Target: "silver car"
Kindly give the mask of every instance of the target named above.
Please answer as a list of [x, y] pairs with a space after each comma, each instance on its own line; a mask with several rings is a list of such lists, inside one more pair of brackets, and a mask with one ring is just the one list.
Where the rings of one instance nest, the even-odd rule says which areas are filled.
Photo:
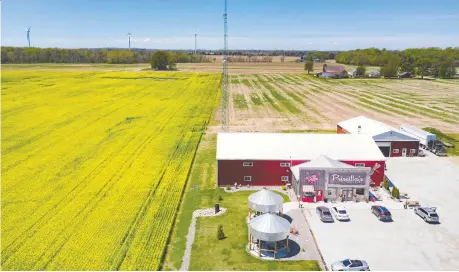
[[347, 259], [340, 261], [336, 262], [331, 265], [331, 270], [334, 271], [370, 271], [370, 269], [367, 262], [363, 260], [351, 259]]
[[316, 209], [316, 211], [320, 218], [323, 222], [334, 222], [334, 220], [331, 214], [329, 209], [327, 207], [323, 206], [318, 206]]
[[437, 213], [436, 212], [436, 208], [434, 207], [418, 207], [414, 209], [414, 212], [422, 218], [423, 218], [425, 222], [434, 223], [439, 223], [439, 217]]

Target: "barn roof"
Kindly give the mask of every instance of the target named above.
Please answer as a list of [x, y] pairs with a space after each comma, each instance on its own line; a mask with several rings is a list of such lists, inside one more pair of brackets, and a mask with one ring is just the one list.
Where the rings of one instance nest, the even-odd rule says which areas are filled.
[[[340, 122], [338, 125], [349, 133], [354, 134], [359, 134], [375, 136], [384, 133], [391, 131], [395, 131], [396, 129], [388, 125], [370, 118], [362, 116], [357, 117]], [[361, 126], [360, 134], [358, 130], [358, 126]]]
[[376, 141], [419, 141], [419, 140], [409, 136], [399, 131], [390, 131], [375, 136], [372, 138]]
[[335, 66], [328, 65], [324, 67], [326, 72], [335, 73], [340, 73], [344, 71], [345, 71], [345, 67], [343, 66], [339, 66], [335, 65]]
[[222, 160], [312, 160], [317, 158], [321, 155], [325, 155], [334, 160], [364, 161], [369, 160], [385, 161], [386, 159], [370, 135], [345, 134], [317, 134], [295, 133], [218, 133], [217, 140], [217, 159]]
[[[388, 125], [370, 118], [364, 116], [360, 116], [338, 123], [338, 125], [349, 133], [354, 134], [371, 135], [375, 141], [416, 141], [416, 139], [397, 129]], [[362, 127], [361, 128], [359, 133], [358, 126]]]

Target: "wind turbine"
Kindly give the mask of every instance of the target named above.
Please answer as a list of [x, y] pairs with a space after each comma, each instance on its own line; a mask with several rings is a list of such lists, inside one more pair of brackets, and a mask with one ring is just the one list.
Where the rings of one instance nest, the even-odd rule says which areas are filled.
[[130, 45], [131, 37], [131, 33], [127, 33], [129, 34], [125, 35], [129, 37], [129, 51], [131, 49]]
[[196, 56], [197, 52], [197, 37], [199, 30], [198, 28], [195, 34], [194, 33], [195, 41], [195, 48], [194, 53]]
[[27, 33], [28, 46], [30, 47], [30, 30], [31, 28], [30, 25], [28, 29], [25, 29]]

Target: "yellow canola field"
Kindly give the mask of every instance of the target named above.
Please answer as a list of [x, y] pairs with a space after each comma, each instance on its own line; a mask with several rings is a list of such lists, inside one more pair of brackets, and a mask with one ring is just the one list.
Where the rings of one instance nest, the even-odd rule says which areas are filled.
[[2, 175], [1, 254], [2, 270], [158, 270], [197, 146], [218, 100], [220, 75], [196, 73], [31, 71], [14, 71], [2, 71], [2, 156], [1, 165]]

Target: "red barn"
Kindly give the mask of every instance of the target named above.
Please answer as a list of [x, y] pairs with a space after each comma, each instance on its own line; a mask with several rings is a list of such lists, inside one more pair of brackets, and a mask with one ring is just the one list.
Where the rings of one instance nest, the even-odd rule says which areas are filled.
[[292, 182], [292, 171], [290, 167], [314, 160], [323, 155], [331, 159], [353, 166], [370, 168], [371, 182], [378, 186], [383, 181], [385, 165], [385, 158], [371, 136], [367, 135], [341, 134], [260, 133], [219, 133], [217, 139], [217, 186], [223, 186], [237, 184], [256, 186], [281, 186]]
[[417, 156], [419, 149], [419, 140], [416, 139], [386, 124], [363, 116], [359, 116], [339, 123], [337, 125], [337, 134], [358, 134], [371, 135], [385, 157]]

